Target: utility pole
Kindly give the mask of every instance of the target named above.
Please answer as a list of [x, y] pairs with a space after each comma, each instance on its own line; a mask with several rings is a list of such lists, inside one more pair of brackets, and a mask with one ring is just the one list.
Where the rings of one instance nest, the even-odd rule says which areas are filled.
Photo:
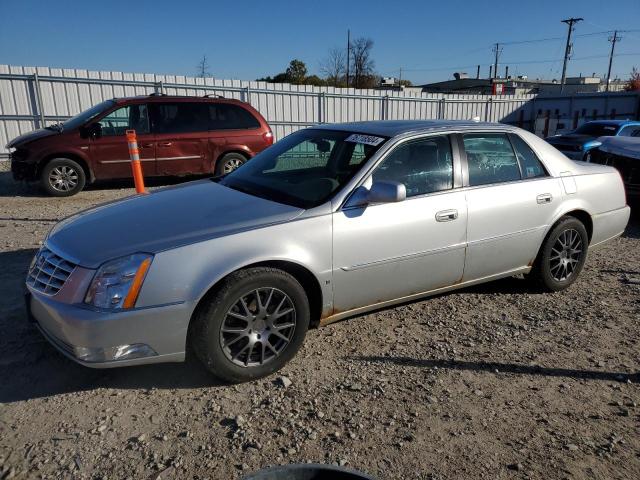
[[402, 78], [402, 67], [400, 67], [399, 70], [399, 78], [398, 85], [401, 86]]
[[571, 36], [574, 28], [574, 24], [580, 21], [583, 21], [583, 18], [575, 18], [573, 17], [568, 19], [562, 20], [562, 23], [566, 23], [568, 26], [567, 42], [566, 43], [561, 82], [561, 94], [563, 91], [566, 79], [566, 70], [569, 57], [572, 53]]
[[346, 87], [349, 88], [350, 62], [350, 31], [348, 28], [347, 35], [347, 55], [346, 76]]
[[500, 44], [496, 43], [493, 48], [493, 50], [495, 54], [495, 61], [494, 65], [493, 74], [494, 78], [498, 78], [498, 62], [499, 54], [501, 53]]
[[622, 39], [619, 37], [616, 29], [613, 36], [608, 39], [612, 43], [610, 52], [608, 70], [606, 80], [606, 92], [608, 92], [610, 88], [610, 79], [615, 47], [616, 43]]

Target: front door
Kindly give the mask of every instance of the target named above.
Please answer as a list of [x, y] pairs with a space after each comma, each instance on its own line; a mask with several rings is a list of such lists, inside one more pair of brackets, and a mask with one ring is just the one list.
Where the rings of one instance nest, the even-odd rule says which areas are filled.
[[449, 136], [441, 135], [421, 138], [403, 143], [389, 153], [365, 184], [370, 186], [374, 181], [396, 181], [404, 184], [407, 190], [407, 199], [401, 202], [342, 209], [334, 214], [334, 256], [333, 267], [334, 289], [334, 307], [337, 313], [436, 289], [454, 284], [462, 279], [465, 257], [467, 208], [464, 192], [454, 189], [454, 160]]
[[158, 175], [182, 175], [206, 173], [210, 173], [208, 155], [208, 142], [209, 114], [207, 104], [202, 102], [152, 103], [152, 125], [156, 143], [156, 167]]
[[118, 108], [109, 113], [98, 121], [101, 127], [101, 135], [90, 142], [90, 151], [94, 173], [97, 179], [111, 179], [132, 178], [132, 172], [127, 140], [125, 134], [126, 130], [132, 129], [136, 131], [140, 157], [144, 176], [155, 176], [155, 142], [152, 134], [150, 134], [147, 104], [133, 104]]
[[543, 166], [531, 148], [517, 134], [495, 133], [475, 133], [462, 136], [468, 167], [468, 249], [464, 280], [474, 280], [523, 268], [532, 265], [547, 228], [553, 218], [555, 207], [562, 194], [559, 179], [548, 176]]

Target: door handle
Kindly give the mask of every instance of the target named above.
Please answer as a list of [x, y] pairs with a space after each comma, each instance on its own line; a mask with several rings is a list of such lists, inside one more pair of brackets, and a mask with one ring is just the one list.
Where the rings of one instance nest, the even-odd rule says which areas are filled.
[[153, 147], [153, 144], [151, 143], [146, 143], [148, 144], [143, 144], [139, 146], [142, 148], [149, 148]]
[[158, 146], [167, 147], [168, 147], [172, 145], [172, 142], [162, 142], [158, 144], [160, 145]]
[[452, 209], [448, 210], [444, 210], [436, 213], [435, 217], [437, 222], [445, 222], [454, 220], [458, 218], [458, 211], [455, 209]]
[[551, 194], [549, 193], [544, 193], [546, 194], [541, 194], [536, 197], [537, 203], [540, 204], [546, 204], [551, 203], [553, 198]]

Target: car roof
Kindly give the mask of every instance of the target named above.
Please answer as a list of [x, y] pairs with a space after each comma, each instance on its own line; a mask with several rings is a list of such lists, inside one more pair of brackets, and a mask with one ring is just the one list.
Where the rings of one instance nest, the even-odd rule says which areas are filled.
[[497, 128], [511, 130], [514, 128], [505, 124], [486, 122], [482, 122], [463, 120], [385, 120], [383, 121], [371, 121], [339, 123], [317, 125], [311, 128], [350, 131], [365, 134], [392, 137], [411, 132], [422, 132], [438, 130], [467, 129], [489, 128], [493, 129]]
[[209, 102], [230, 103], [243, 104], [244, 102], [234, 99], [217, 96], [193, 96], [179, 95], [152, 94], [148, 95], [115, 98], [112, 100], [119, 104], [125, 103], [133, 101], [136, 102], [140, 101], [151, 102], [181, 101], [202, 102]]

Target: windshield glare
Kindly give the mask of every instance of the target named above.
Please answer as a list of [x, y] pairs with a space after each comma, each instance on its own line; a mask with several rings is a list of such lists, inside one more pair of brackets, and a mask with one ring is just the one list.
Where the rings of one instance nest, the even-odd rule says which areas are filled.
[[78, 114], [63, 122], [64, 129], [69, 130], [77, 128], [85, 124], [115, 104], [114, 100], [107, 100], [92, 107]]
[[306, 129], [290, 135], [264, 151], [245, 164], [222, 179], [221, 184], [253, 195], [302, 208], [310, 208], [320, 205], [330, 198], [350, 180], [360, 168], [385, 142], [386, 138], [340, 131]]
[[575, 134], [587, 135], [596, 137], [605, 136], [612, 136], [616, 134], [619, 127], [616, 125], [603, 124], [595, 123], [588, 123], [583, 125], [574, 131]]

